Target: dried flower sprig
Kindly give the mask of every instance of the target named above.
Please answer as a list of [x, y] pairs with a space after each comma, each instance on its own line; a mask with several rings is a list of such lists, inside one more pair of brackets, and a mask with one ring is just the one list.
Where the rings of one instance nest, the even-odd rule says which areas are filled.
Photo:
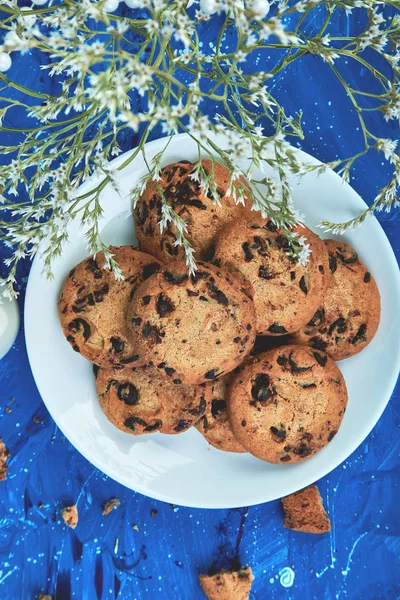
[[[400, 1], [356, 0], [274, 0], [199, 0], [129, 0], [113, 14], [118, 4], [112, 0], [65, 0], [56, 4], [36, 0], [34, 8], [19, 7], [16, 0], [2, 0], [0, 21], [3, 38], [0, 48], [0, 132], [12, 134], [19, 141], [11, 145], [3, 134], [0, 152], [9, 159], [0, 166], [0, 239], [14, 251], [5, 262], [9, 273], [0, 285], [6, 295], [14, 296], [16, 272], [19, 259], [41, 252], [49, 277], [53, 258], [61, 254], [71, 220], [79, 219], [90, 252], [105, 251], [107, 265], [122, 275], [100, 236], [101, 194], [108, 184], [118, 190], [118, 177], [109, 160], [120, 153], [121, 138], [132, 131], [138, 145], [119, 170], [141, 154], [149, 170], [133, 194], [134, 203], [149, 178], [157, 181], [163, 161], [163, 152], [148, 161], [145, 144], [152, 137], [186, 132], [196, 141], [199, 159], [192, 174], [216, 201], [220, 201], [213, 179], [203, 171], [200, 160], [205, 153], [231, 169], [230, 194], [240, 203], [249, 194], [254, 209], [271, 218], [288, 236], [288, 250], [305, 262], [310, 251], [305, 239], [296, 237], [290, 229], [302, 220], [291, 199], [290, 178], [312, 171], [321, 172], [330, 165], [348, 181], [355, 162], [372, 149], [381, 153], [391, 165], [393, 176], [377, 195], [370, 208], [348, 223], [321, 223], [326, 230], [340, 232], [360, 224], [371, 212], [398, 207], [397, 193], [400, 180], [400, 157], [396, 140], [378, 138], [366, 124], [365, 111], [376, 110], [384, 119], [400, 121], [400, 15], [384, 20], [382, 10], [388, 6], [399, 11]], [[342, 85], [359, 120], [365, 147], [356, 154], [324, 165], [302, 164], [287, 139], [303, 137], [301, 115], [288, 115], [283, 104], [274, 96], [272, 82], [294, 62], [311, 53], [325, 62]], [[7, 75], [15, 53], [39, 55], [44, 76], [53, 82], [53, 95], [24, 86], [16, 72], [14, 78]], [[168, 203], [159, 188], [163, 206], [160, 228], [172, 221], [177, 230], [176, 243], [184, 245], [189, 269], [195, 269], [194, 252], [186, 238], [186, 224]], [[331, 25], [337, 12], [364, 11], [369, 20], [364, 30], [354, 36], [336, 35]], [[370, 72], [380, 89], [373, 93], [345, 80], [340, 68], [342, 60], [352, 61]], [[278, 54], [277, 63], [265, 72], [249, 66], [251, 56], [264, 56], [272, 51]], [[317, 10], [326, 14], [320, 30], [310, 35], [308, 25]], [[380, 54], [388, 68], [379, 70], [368, 62], [366, 50]], [[80, 185], [95, 174], [99, 182], [87, 193], [78, 193]], [[211, 22], [220, 29], [208, 46], [202, 43]], [[213, 140], [221, 132], [229, 142], [223, 150]], [[30, 128], [14, 126], [28, 115], [32, 123]], [[374, 99], [375, 105], [366, 107], [361, 100]], [[251, 183], [250, 191], [242, 182], [241, 176]], [[274, 178], [265, 168], [273, 168]], [[255, 175], [265, 170], [265, 177]]]

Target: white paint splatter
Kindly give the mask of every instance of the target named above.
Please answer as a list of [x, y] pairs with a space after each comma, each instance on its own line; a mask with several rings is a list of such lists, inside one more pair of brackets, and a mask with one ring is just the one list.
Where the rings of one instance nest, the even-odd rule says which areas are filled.
[[284, 588], [288, 588], [292, 586], [294, 582], [295, 574], [293, 570], [289, 567], [286, 567], [279, 571], [280, 579], [280, 583]]
[[350, 570], [350, 566], [354, 552], [358, 544], [368, 533], [369, 532], [365, 532], [359, 536], [355, 541], [349, 554], [347, 564], [345, 570], [342, 571], [342, 576], [346, 577]]

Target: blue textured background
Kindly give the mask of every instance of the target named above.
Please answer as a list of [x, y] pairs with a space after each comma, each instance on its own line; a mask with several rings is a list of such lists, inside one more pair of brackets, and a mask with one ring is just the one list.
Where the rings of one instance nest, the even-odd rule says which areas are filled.
[[[74, 449], [58, 430], [44, 406], [35, 386], [27, 359], [22, 329], [13, 349], [0, 363], [0, 433], [11, 453], [7, 481], [0, 483], [0, 600], [30, 599], [45, 591], [58, 600], [73, 598], [88, 600], [135, 599], [195, 600], [203, 597], [196, 576], [210, 567], [228, 567], [238, 562], [251, 564], [255, 577], [251, 597], [258, 600], [277, 599], [400, 599], [400, 501], [399, 460], [400, 438], [399, 385], [377, 426], [362, 445], [345, 463], [318, 483], [332, 522], [331, 535], [313, 536], [283, 530], [280, 502], [233, 510], [195, 510], [157, 502], [126, 489], [98, 471]], [[343, 90], [328, 66], [316, 57], [307, 56], [293, 64], [282, 79], [272, 79], [270, 84], [290, 114], [303, 107], [306, 138], [301, 147], [324, 161], [353, 154], [361, 144], [357, 118]], [[389, 166], [372, 153], [356, 167], [352, 184], [368, 203], [387, 179]], [[24, 57], [13, 56], [13, 76], [43, 91], [52, 91], [38, 70], [39, 56], [29, 54]], [[398, 258], [400, 254], [399, 214], [379, 216]], [[375, 88], [368, 72], [340, 59], [341, 72], [367, 89]], [[387, 123], [372, 113], [368, 122], [375, 134], [399, 140], [398, 123]], [[77, 503], [80, 523], [74, 532], [60, 520], [60, 507]], [[338, 32], [354, 31], [361, 26], [356, 16], [349, 18], [343, 14], [334, 20]], [[120, 498], [121, 506], [104, 518], [101, 513], [103, 503], [112, 496]], [[22, 310], [29, 265], [27, 261], [20, 270], [20, 306]], [[294, 583], [285, 589], [281, 571], [289, 566], [294, 571]], [[136, 138], [131, 134], [120, 139], [122, 150], [135, 146]], [[322, 18], [317, 12], [309, 31], [319, 26]], [[0, 144], [12, 138], [0, 129]], [[379, 57], [371, 57], [375, 65], [381, 66]], [[0, 246], [0, 257], [6, 256], [6, 250]]]

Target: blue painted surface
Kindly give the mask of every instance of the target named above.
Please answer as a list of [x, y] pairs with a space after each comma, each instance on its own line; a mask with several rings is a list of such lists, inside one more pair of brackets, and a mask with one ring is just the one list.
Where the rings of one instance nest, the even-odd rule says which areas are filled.
[[[348, 460], [320, 482], [319, 486], [333, 526], [331, 535], [311, 536], [283, 530], [280, 502], [233, 510], [195, 510], [157, 502], [128, 490], [105, 476], [84, 459], [59, 432], [43, 404], [34, 383], [27, 358], [22, 329], [13, 349], [0, 363], [0, 433], [11, 453], [7, 481], [0, 483], [0, 599], [5, 600], [30, 599], [45, 591], [58, 600], [73, 598], [89, 600], [134, 599], [197, 600], [203, 597], [196, 576], [210, 567], [229, 567], [238, 561], [251, 564], [255, 577], [251, 599], [330, 600], [334, 598], [365, 599], [400, 599], [400, 552], [399, 385], [375, 430]], [[271, 82], [290, 113], [303, 107], [306, 138], [301, 147], [320, 158], [327, 160], [353, 153], [361, 144], [356, 115], [350, 110], [348, 101], [328, 67], [315, 57], [309, 56], [293, 64], [285, 79]], [[388, 165], [372, 154], [356, 168], [352, 185], [369, 203], [388, 175]], [[28, 85], [38, 82], [38, 57], [26, 55], [24, 59], [14, 58], [14, 73]], [[400, 213], [379, 217], [396, 253], [400, 257]], [[379, 136], [399, 139], [398, 124], [385, 122], [372, 114], [371, 127]], [[75, 503], [79, 506], [79, 524], [74, 532], [60, 520], [60, 507]], [[342, 62], [341, 69], [364, 86], [373, 85], [367, 72], [358, 72], [353, 65]], [[104, 518], [101, 513], [103, 503], [112, 496], [120, 498], [121, 506]], [[21, 296], [19, 301], [22, 309], [29, 266], [27, 262], [20, 269]], [[360, 25], [342, 16], [336, 24], [339, 32]], [[135, 135], [119, 140], [125, 151], [135, 145]], [[6, 250], [0, 247], [0, 257], [6, 256]]]

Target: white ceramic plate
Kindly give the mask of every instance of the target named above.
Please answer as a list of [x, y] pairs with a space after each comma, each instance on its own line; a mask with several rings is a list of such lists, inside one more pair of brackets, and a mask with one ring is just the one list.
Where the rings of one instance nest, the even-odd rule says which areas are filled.
[[[97, 402], [91, 365], [72, 350], [63, 335], [57, 316], [57, 301], [62, 281], [70, 269], [88, 255], [77, 224], [71, 227], [70, 242], [61, 258], [54, 263], [54, 281], [48, 282], [42, 275], [43, 264], [39, 256], [34, 260], [28, 284], [25, 307], [25, 326], [28, 355], [37, 386], [47, 407], [58, 426], [74, 446], [93, 464], [115, 480], [134, 490], [151, 497], [172, 503], [201, 508], [226, 508], [250, 505], [273, 500], [293, 492], [317, 480], [335, 468], [353, 452], [370, 432], [381, 415], [393, 391], [400, 365], [400, 282], [397, 264], [388, 240], [376, 219], [371, 217], [359, 230], [349, 232], [342, 238], [354, 246], [377, 282], [382, 298], [382, 313], [380, 327], [371, 344], [361, 353], [340, 363], [348, 387], [349, 403], [341, 428], [331, 443], [308, 461], [290, 465], [271, 465], [251, 456], [226, 453], [210, 447], [195, 427], [181, 435], [172, 436], [157, 434], [135, 437], [120, 431], [107, 421]], [[331, 171], [321, 176], [307, 176], [293, 191], [296, 206], [306, 215], [306, 222], [313, 229], [323, 217], [333, 221], [346, 221], [365, 208], [365, 204], [355, 191]], [[105, 190], [101, 199], [104, 211], [101, 227], [106, 243], [118, 245], [135, 243], [133, 224], [130, 215], [129, 192], [146, 169], [142, 159], [138, 158], [119, 173], [119, 181], [126, 198], [121, 198], [111, 189]], [[163, 165], [181, 159], [197, 160], [197, 150], [193, 141], [185, 134], [173, 138], [164, 157]], [[165, 146], [165, 139], [148, 143], [147, 155], [150, 159]], [[113, 162], [119, 165], [126, 159], [126, 154]], [[316, 162], [313, 158], [300, 152], [300, 157]]]

